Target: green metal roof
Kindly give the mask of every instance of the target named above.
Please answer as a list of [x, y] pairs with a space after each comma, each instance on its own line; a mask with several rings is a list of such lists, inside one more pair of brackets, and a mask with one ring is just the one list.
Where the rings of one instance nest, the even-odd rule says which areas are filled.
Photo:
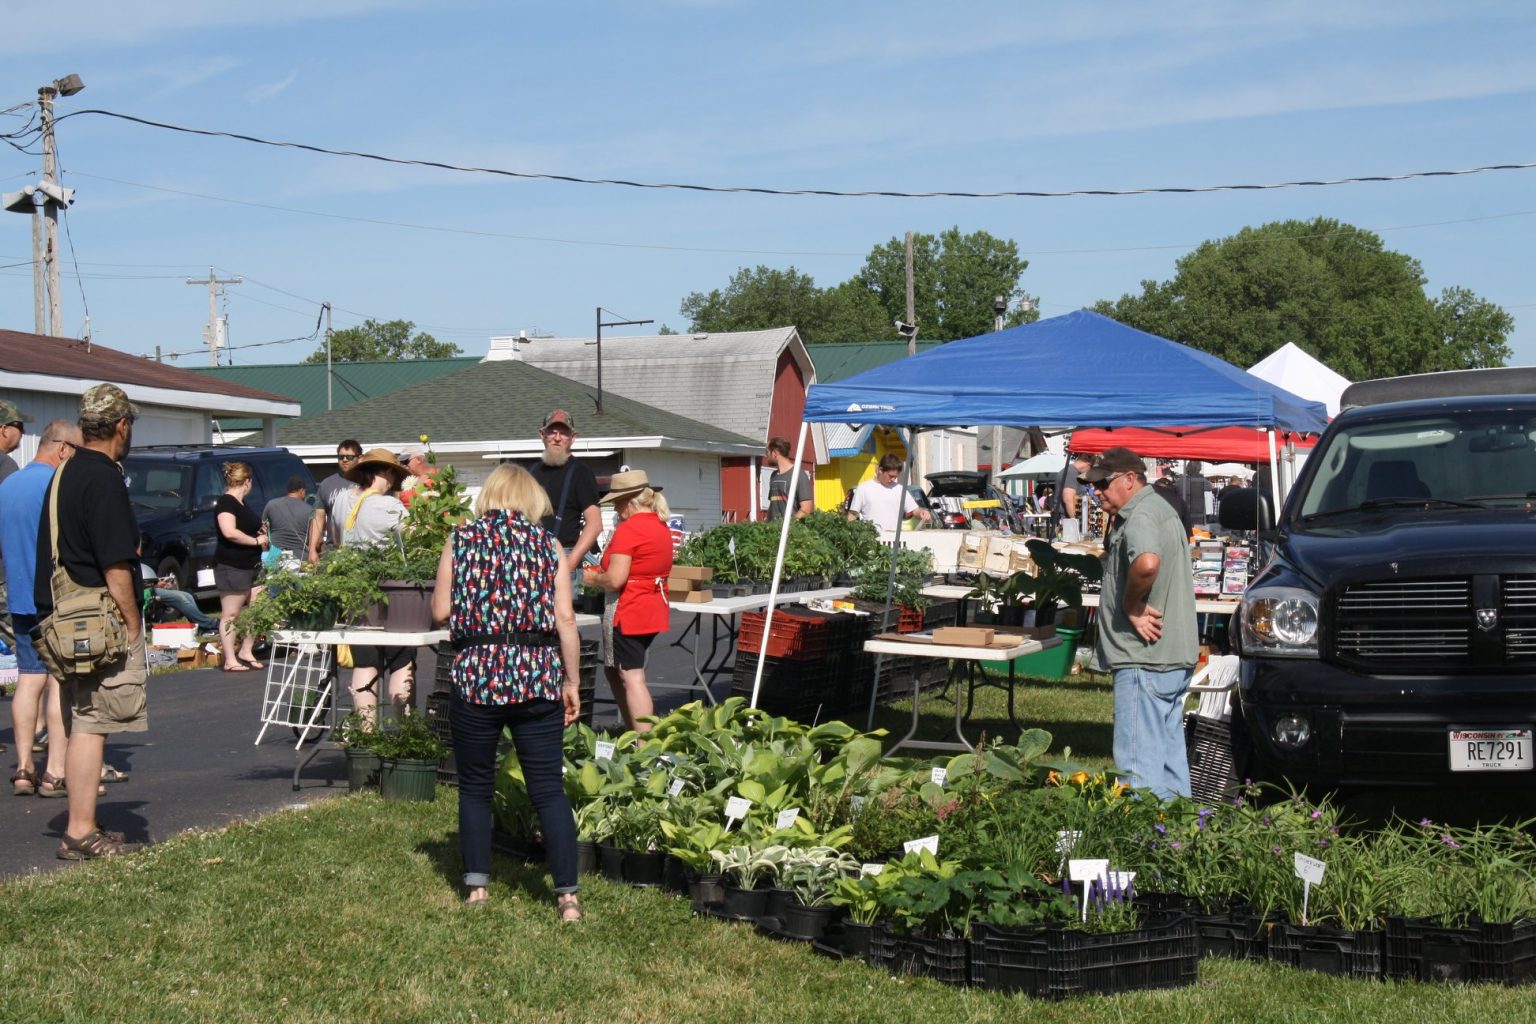
[[[366, 399], [381, 396], [415, 384], [464, 369], [479, 362], [479, 357], [335, 363], [333, 367], [332, 409], [340, 409]], [[327, 411], [326, 368], [324, 364], [298, 363], [242, 366], [187, 368], [208, 376], [289, 397], [301, 403], [303, 417]], [[221, 420], [220, 425], [227, 431], [259, 429], [259, 420]]]
[[362, 438], [363, 444], [407, 442], [424, 433], [435, 442], [469, 442], [535, 438], [549, 410], [561, 408], [571, 411], [578, 433], [588, 438], [658, 436], [760, 447], [760, 443], [721, 429], [607, 392], [601, 417], [594, 412], [596, 389], [516, 360], [485, 362], [474, 360], [470, 367], [338, 409], [279, 424], [278, 442], [285, 445], [331, 444], [348, 437]]
[[[806, 349], [815, 367], [818, 383], [832, 383], [862, 372], [907, 357], [907, 342], [903, 340], [892, 341], [807, 344]], [[917, 345], [918, 351], [922, 352], [937, 346], [941, 342], [920, 340]]]

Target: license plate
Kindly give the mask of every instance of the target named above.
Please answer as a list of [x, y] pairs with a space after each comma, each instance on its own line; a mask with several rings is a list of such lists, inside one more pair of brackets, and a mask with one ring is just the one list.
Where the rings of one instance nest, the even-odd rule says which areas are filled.
[[1449, 732], [1450, 769], [1454, 772], [1507, 771], [1531, 770], [1536, 764], [1533, 754], [1531, 729], [1493, 729], [1454, 729]]

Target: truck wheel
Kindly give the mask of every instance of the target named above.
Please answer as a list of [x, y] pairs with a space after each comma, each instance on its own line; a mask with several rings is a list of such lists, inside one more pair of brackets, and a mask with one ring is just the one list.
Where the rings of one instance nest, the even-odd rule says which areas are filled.
[[189, 589], [187, 585], [187, 579], [185, 575], [185, 570], [179, 560], [171, 556], [167, 556], [161, 560], [156, 570], [158, 578], [173, 577], [176, 581], [176, 589], [185, 591]]

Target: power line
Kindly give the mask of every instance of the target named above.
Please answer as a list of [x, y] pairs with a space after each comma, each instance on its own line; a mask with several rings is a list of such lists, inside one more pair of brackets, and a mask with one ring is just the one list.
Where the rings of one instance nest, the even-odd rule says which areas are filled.
[[100, 109], [84, 109], [56, 118], [54, 124], [75, 116], [97, 115], [141, 125], [205, 137], [224, 138], [272, 147], [294, 149], [320, 154], [370, 160], [393, 165], [426, 167], [462, 173], [484, 174], [524, 180], [543, 180], [586, 185], [605, 185], [644, 189], [785, 196], [912, 198], [1053, 198], [1126, 196], [1156, 194], [1193, 194], [1235, 191], [1258, 191], [1437, 178], [1536, 168], [1536, 163], [1508, 163], [1449, 170], [1420, 171], [1386, 175], [1362, 175], [1328, 179], [1293, 180], [1281, 182], [1121, 189], [1082, 189], [1062, 191], [933, 191], [911, 192], [888, 190], [779, 189], [753, 186], [725, 186], [586, 177], [452, 164], [440, 161], [396, 157], [265, 138], [233, 132], [188, 127]]

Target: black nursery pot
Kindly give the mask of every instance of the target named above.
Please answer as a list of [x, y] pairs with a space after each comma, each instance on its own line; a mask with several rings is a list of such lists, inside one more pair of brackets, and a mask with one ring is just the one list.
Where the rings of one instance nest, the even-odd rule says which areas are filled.
[[687, 894], [689, 890], [689, 870], [687, 864], [680, 859], [669, 854], [664, 858], [663, 877], [663, 888], [668, 892], [679, 895]]
[[764, 916], [768, 894], [768, 890], [754, 889], [743, 889], [726, 884], [723, 888], [722, 904], [724, 913], [730, 916], [755, 920]]
[[624, 870], [625, 850], [607, 843], [599, 843], [597, 847], [599, 867], [603, 877], [610, 881], [619, 882], [624, 882]]
[[762, 916], [776, 918], [782, 921], [788, 907], [797, 901], [792, 890], [781, 888], [770, 888], [768, 892]]
[[598, 844], [590, 841], [578, 840], [576, 846], [578, 875], [591, 875], [597, 873], [598, 861]]
[[831, 905], [806, 906], [797, 902], [793, 902], [785, 908], [782, 918], [782, 930], [789, 935], [806, 940], [817, 940], [823, 937], [836, 915], [839, 908]]
[[723, 901], [723, 891], [720, 880], [720, 874], [696, 874], [689, 878], [687, 885], [693, 910], [702, 912], [707, 904], [717, 904]]
[[623, 850], [623, 868], [624, 880], [631, 885], [639, 887], [661, 887], [663, 880], [666, 855], [659, 851]]
[[874, 926], [870, 924], [860, 924], [845, 919], [840, 925], [842, 940], [842, 946], [845, 956], [857, 958], [869, 962], [871, 957], [871, 938]]

